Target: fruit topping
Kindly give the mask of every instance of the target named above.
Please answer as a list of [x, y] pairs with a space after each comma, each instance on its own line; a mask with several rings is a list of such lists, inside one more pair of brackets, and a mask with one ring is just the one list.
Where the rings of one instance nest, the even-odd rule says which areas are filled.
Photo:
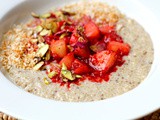
[[121, 36], [117, 34], [115, 25], [110, 25], [106, 23], [97, 24], [94, 19], [93, 21], [90, 16], [85, 15], [78, 19], [71, 18], [76, 14], [61, 10], [56, 12], [46, 13], [42, 15], [38, 15], [34, 13], [31, 14], [35, 19], [28, 25], [35, 28], [36, 37], [30, 41], [34, 44], [38, 43], [38, 47], [36, 52], [37, 56], [37, 62], [33, 68], [35, 70], [45, 70], [48, 76], [52, 81], [61, 85], [67, 84], [68, 87], [71, 83], [76, 84], [87, 79], [93, 82], [97, 82], [108, 81], [110, 73], [115, 72], [119, 66], [123, 65], [124, 61], [122, 57], [129, 54], [131, 47], [130, 45], [124, 42]]

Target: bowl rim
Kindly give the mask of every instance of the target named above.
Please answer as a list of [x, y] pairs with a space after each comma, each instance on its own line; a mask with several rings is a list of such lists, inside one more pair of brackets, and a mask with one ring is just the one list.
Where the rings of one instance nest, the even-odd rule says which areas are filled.
[[[75, 103], [55, 101], [39, 97], [26, 92], [24, 90], [20, 89], [5, 78], [5, 77], [0, 71], [0, 89], [1, 93], [0, 100], [1, 100], [0, 105], [0, 110], [6, 113], [14, 116], [18, 118], [29, 119], [38, 119], [55, 118], [59, 118], [59, 120], [70, 117], [71, 120], [76, 118], [79, 119], [83, 119], [90, 118], [95, 119], [98, 117], [103, 120], [108, 118], [127, 119], [131, 119], [135, 118], [140, 117], [153, 111], [160, 108], [160, 95], [153, 94], [153, 92], [160, 90], [159, 85], [158, 77], [160, 70], [159, 66], [160, 64], [160, 55], [158, 54], [158, 50], [160, 53], [160, 49], [157, 44], [153, 47], [156, 48], [156, 54], [154, 54], [155, 59], [150, 73], [146, 81], [141, 84], [134, 89], [122, 95], [100, 101], [89, 102]], [[129, 0], [133, 3], [144, 9], [147, 13], [151, 15], [153, 20], [157, 27], [155, 35], [156, 37], [159, 34], [158, 29], [160, 26], [154, 14], [145, 7], [140, 1], [136, 0]], [[15, 0], [13, 3], [3, 10], [3, 14], [0, 15], [0, 19], [9, 11], [20, 3], [26, 1], [22, 0]], [[12, 1], [8, 0], [2, 4], [5, 6], [9, 4], [6, 4]], [[155, 86], [150, 89], [146, 89], [150, 87], [147, 85]], [[157, 39], [155, 36], [151, 39]], [[117, 116], [113, 115], [117, 112]], [[156, 81], [153, 84], [152, 80]], [[72, 113], [71, 117], [70, 115], [71, 111]], [[62, 112], [65, 115], [61, 115]]]

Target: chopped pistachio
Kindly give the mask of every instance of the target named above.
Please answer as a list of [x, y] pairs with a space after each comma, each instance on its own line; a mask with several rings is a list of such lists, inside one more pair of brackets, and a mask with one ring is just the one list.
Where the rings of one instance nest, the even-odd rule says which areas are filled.
[[45, 29], [46, 29], [45, 24], [46, 24], [46, 20], [49, 20], [47, 19], [40, 19], [41, 21], [41, 26]]
[[65, 64], [63, 62], [62, 64], [62, 70], [67, 70], [67, 68]]
[[48, 30], [44, 29], [40, 32], [41, 37], [42, 36], [44, 36], [48, 34], [50, 32]]
[[43, 27], [39, 25], [39, 26], [36, 27], [36, 30], [38, 33], [42, 31], [43, 29]]
[[67, 33], [63, 33], [59, 38], [59, 39], [63, 39], [64, 37], [68, 35]]
[[35, 14], [37, 13], [31, 12], [31, 15], [36, 18], [39, 18], [39, 15]]
[[50, 78], [54, 77], [57, 73], [58, 72], [53, 71], [49, 73], [48, 76]]
[[82, 78], [82, 76], [80, 75], [75, 75], [76, 78]]
[[70, 80], [74, 80], [75, 78], [69, 70], [62, 70], [61, 73], [64, 77]]
[[76, 77], [72, 75], [71, 71], [67, 70], [67, 68], [65, 64], [63, 62], [62, 64], [62, 68], [61, 73], [63, 76], [64, 77], [70, 80], [74, 80], [75, 78]]
[[48, 30], [48, 35], [52, 35], [52, 31], [50, 30]]
[[38, 70], [43, 66], [44, 62], [42, 61], [38, 63], [33, 67], [34, 68], [32, 69], [37, 71]]
[[61, 19], [63, 19], [64, 16], [62, 12], [61, 11], [57, 11], [56, 10], [55, 15]]
[[44, 80], [45, 84], [48, 85], [51, 83], [47, 80]]
[[45, 78], [43, 79], [45, 84], [48, 85], [51, 83], [46, 79], [48, 78]]
[[50, 52], [49, 50], [46, 54], [45, 59], [46, 61], [50, 60], [51, 57]]
[[45, 55], [49, 48], [49, 46], [50, 45], [46, 44], [44, 45], [38, 50], [37, 55], [41, 57], [43, 57]]
[[52, 21], [48, 21], [48, 23], [46, 20], [45, 27], [48, 29], [52, 29], [53, 28], [53, 24]]
[[52, 25], [53, 25], [52, 30], [53, 33], [57, 32], [58, 28], [58, 26], [56, 22], [53, 22]]
[[63, 81], [66, 82], [69, 80], [65, 78], [64, 79], [63, 77]]
[[48, 18], [52, 15], [50, 13], [46, 13], [44, 15], [43, 13], [40, 17], [44, 18]]

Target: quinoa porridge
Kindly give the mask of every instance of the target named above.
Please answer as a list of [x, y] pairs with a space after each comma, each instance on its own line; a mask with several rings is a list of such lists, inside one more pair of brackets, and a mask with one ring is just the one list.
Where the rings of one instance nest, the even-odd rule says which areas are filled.
[[[40, 59], [40, 58], [36, 56], [38, 49], [42, 46], [44, 46], [44, 41], [47, 39], [41, 39], [46, 37], [45, 36], [49, 31], [40, 27], [41, 19], [49, 17], [56, 17], [53, 15], [45, 14], [39, 18], [39, 16], [34, 13], [31, 14], [35, 19], [28, 22], [24, 25], [16, 25], [11, 28], [3, 37], [2, 43], [0, 49], [0, 59], [2, 66], [0, 71], [8, 71], [4, 74], [15, 84], [19, 86], [25, 90], [36, 95], [47, 98], [61, 101], [78, 102], [94, 101], [101, 100], [119, 95], [131, 90], [140, 84], [147, 76], [150, 70], [153, 60], [153, 49], [152, 42], [148, 33], [134, 20], [127, 17], [121, 13], [117, 8], [109, 6], [104, 3], [90, 3], [84, 2], [75, 4], [63, 7], [61, 9], [65, 15], [69, 16], [70, 19], [76, 21], [76, 23], [83, 21], [82, 17], [87, 14], [98, 27], [105, 23], [110, 26], [115, 26], [115, 30], [118, 37], [123, 39], [123, 42], [130, 46], [130, 51], [125, 55], [121, 58], [121, 65], [115, 67], [112, 72], [109, 72], [109, 77], [106, 81], [102, 80], [100, 82], [94, 81], [94, 77], [92, 77], [93, 80], [83, 80], [79, 82], [75, 82], [74, 84], [65, 84], [74, 77], [70, 75], [69, 77], [62, 74], [65, 78], [61, 85], [59, 81], [54, 82], [50, 79], [50, 75], [56, 74], [52, 72], [47, 74], [46, 73], [45, 68], [39, 69], [45, 62], [40, 60], [47, 59], [47, 54]], [[59, 11], [54, 14], [62, 18], [66, 18]], [[34, 31], [40, 31], [41, 36]], [[37, 61], [40, 63], [37, 69]], [[80, 78], [84, 75], [76, 75]], [[73, 31], [66, 34], [69, 36]], [[72, 73], [67, 69], [68, 74]], [[83, 72], [87, 69], [83, 67]], [[92, 67], [94, 64], [88, 64]], [[37, 46], [37, 39], [39, 43]], [[67, 48], [70, 50], [70, 46]], [[51, 50], [52, 53], [55, 50]], [[62, 67], [65, 67], [62, 63]], [[48, 45], [45, 46], [47, 49]], [[79, 6], [77, 9], [77, 4]], [[112, 66], [110, 69], [112, 69], [113, 65]], [[87, 51], [81, 52], [83, 53]], [[61, 53], [58, 55], [62, 55]], [[85, 57], [86, 53], [83, 57]], [[79, 57], [75, 58], [78, 59]]]

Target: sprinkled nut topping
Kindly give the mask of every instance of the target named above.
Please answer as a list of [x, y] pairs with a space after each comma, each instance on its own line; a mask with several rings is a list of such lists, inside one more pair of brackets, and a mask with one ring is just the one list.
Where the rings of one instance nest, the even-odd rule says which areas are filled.
[[43, 66], [44, 62], [42, 61], [38, 63], [33, 67], [34, 68], [32, 69], [37, 71], [38, 70]]
[[[149, 42], [147, 34], [141, 30], [140, 26], [131, 21], [128, 25], [128, 18], [124, 17], [118, 10], [113, 7], [108, 6], [101, 3], [89, 3], [85, 2], [85, 4], [76, 4], [67, 6], [63, 8], [48, 12], [42, 15], [37, 15], [36, 13], [32, 13], [33, 19], [25, 24], [15, 26], [5, 34], [2, 43], [2, 47], [0, 47], [0, 61], [7, 71], [13, 80], [13, 82], [22, 87], [27, 91], [46, 98], [67, 101], [90, 101], [103, 99], [124, 93], [125, 91], [133, 89], [136, 86], [143, 80], [149, 70], [152, 60], [152, 56], [153, 54]], [[139, 31], [136, 34], [135, 30]], [[142, 35], [138, 36], [140, 32]], [[143, 73], [143, 76], [139, 75]], [[65, 90], [67, 86], [68, 90]], [[147, 46], [148, 48], [142, 47]], [[140, 46], [141, 50], [138, 49]], [[138, 47], [135, 45], [138, 44]]]
[[46, 44], [44, 45], [38, 50], [37, 54], [39, 57], [43, 57], [45, 55], [49, 48], [49, 46], [50, 45]]
[[49, 82], [46, 77], [44, 78], [43, 79], [45, 84], [48, 85], [50, 84], [50, 80]]
[[54, 77], [57, 73], [58, 72], [53, 71], [51, 72], [49, 72], [48, 77], [50, 78]]
[[50, 13], [46, 13], [41, 15], [40, 16], [40, 17], [44, 18], [48, 18], [52, 15]]
[[31, 12], [31, 15], [36, 18], [39, 18], [39, 15], [35, 14], [37, 13]]
[[48, 34], [50, 32], [46, 29], [43, 29], [40, 33], [41, 36], [44, 36]]
[[39, 26], [36, 27], [36, 31], [39, 32], [41, 32], [43, 29], [43, 27], [39, 25]]

